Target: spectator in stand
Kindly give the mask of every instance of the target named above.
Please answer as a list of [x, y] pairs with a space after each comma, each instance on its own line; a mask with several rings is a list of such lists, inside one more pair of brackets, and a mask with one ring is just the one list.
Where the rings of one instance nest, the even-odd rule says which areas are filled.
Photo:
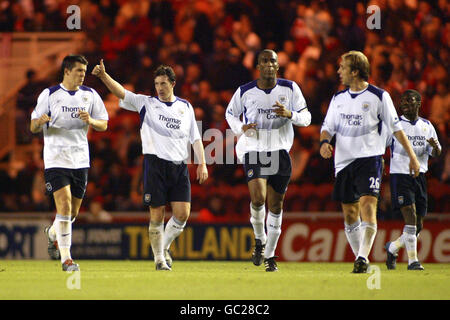
[[17, 96], [16, 105], [16, 140], [18, 144], [23, 144], [30, 143], [32, 139], [33, 135], [29, 132], [28, 127], [28, 117], [35, 105], [37, 98], [42, 90], [48, 86], [48, 83], [39, 79], [37, 75], [35, 70], [29, 68], [26, 72], [26, 78], [27, 80], [23, 87], [19, 91]]
[[150, 88], [152, 88], [153, 84], [151, 77], [148, 77], [148, 74], [151, 74], [153, 70], [153, 58], [149, 55], [146, 54], [141, 57], [139, 64], [139, 69], [134, 72], [131, 79], [132, 83], [135, 84], [135, 90], [141, 92], [145, 94], [151, 95], [152, 93]]
[[338, 37], [340, 38], [344, 46], [344, 50], [362, 50], [365, 45], [365, 35], [363, 30], [352, 22], [353, 16], [352, 10], [341, 8], [338, 11], [338, 24], [335, 26]]
[[114, 162], [109, 170], [103, 189], [103, 194], [107, 208], [119, 208], [122, 203], [126, 202], [129, 196], [130, 184], [130, 177], [126, 171], [122, 169], [122, 165], [116, 162]]
[[228, 130], [228, 125], [225, 118], [225, 108], [224, 106], [220, 104], [216, 104], [215, 106], [214, 104], [213, 111], [212, 120], [208, 125], [209, 128], [212, 128], [220, 130], [224, 135], [227, 128]]
[[200, 210], [199, 215], [197, 218], [198, 222], [208, 223], [221, 222], [229, 221], [225, 214], [225, 208], [222, 197], [216, 195], [212, 195], [209, 199], [206, 207]]
[[254, 32], [252, 24], [250, 17], [246, 14], [241, 14], [239, 21], [234, 22], [232, 31], [231, 38], [236, 46], [244, 53], [243, 62], [244, 66], [249, 69], [254, 67], [256, 59], [256, 55], [261, 48], [261, 40], [258, 34]]
[[48, 86], [48, 82], [40, 80], [37, 75], [36, 71], [33, 69], [28, 69], [26, 72], [26, 78], [27, 80], [23, 87], [19, 90], [17, 98], [17, 103], [16, 103], [18, 110], [24, 111], [28, 115], [33, 107], [34, 108], [36, 100], [40, 93], [44, 88]]
[[243, 57], [240, 49], [236, 47], [231, 47], [228, 51], [228, 56], [222, 65], [217, 67], [216, 71], [220, 77], [220, 85], [215, 88], [221, 90], [234, 90], [236, 78], [246, 82], [252, 81], [252, 76], [249, 70], [244, 66], [242, 61]]
[[198, 94], [199, 90], [198, 84], [202, 76], [202, 71], [200, 65], [195, 63], [189, 63], [185, 68], [185, 76], [182, 82], [181, 87], [181, 95], [190, 101], [194, 100]]
[[174, 12], [173, 5], [171, 1], [161, 0], [152, 0], [150, 6], [148, 13], [148, 16], [152, 22], [156, 25], [160, 26], [163, 30], [168, 31], [168, 30], [173, 31], [175, 16]]
[[101, 46], [105, 60], [111, 63], [115, 63], [114, 64], [118, 71], [120, 64], [118, 59], [121, 54], [126, 52], [131, 48], [132, 40], [132, 36], [129, 29], [127, 25], [128, 23], [127, 18], [122, 14], [118, 14], [115, 18], [113, 28], [103, 37]]
[[444, 138], [448, 135], [450, 119], [450, 94], [448, 90], [448, 83], [439, 82], [437, 85], [437, 92], [433, 97], [431, 101], [431, 105], [429, 119], [436, 127], [438, 132], [438, 135]]

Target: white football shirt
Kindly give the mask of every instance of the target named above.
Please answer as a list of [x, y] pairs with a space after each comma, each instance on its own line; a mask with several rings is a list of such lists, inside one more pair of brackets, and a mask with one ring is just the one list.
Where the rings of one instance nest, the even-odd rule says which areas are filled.
[[[311, 115], [307, 108], [306, 102], [299, 87], [295, 82], [284, 79], [277, 79], [277, 83], [273, 89], [260, 89], [257, 85], [257, 79], [239, 87], [234, 94], [226, 110], [226, 119], [230, 127], [235, 134], [240, 136], [236, 145], [236, 152], [238, 159], [242, 162], [245, 153], [252, 151], [256, 151], [260, 152], [269, 151], [284, 150], [289, 151], [293, 144], [294, 132], [292, 124], [299, 126], [308, 126], [311, 121]], [[292, 119], [277, 116], [274, 111], [277, 101], [283, 105], [292, 112]], [[257, 134], [253, 136], [246, 136], [242, 130], [242, 125], [252, 123], [256, 123]]]
[[[434, 138], [437, 142], [440, 150], [441, 146], [438, 140], [434, 126], [427, 120], [419, 117], [416, 121], [411, 121], [402, 115], [400, 118], [403, 129], [415, 153], [420, 164], [420, 172], [425, 174], [428, 170], [428, 161], [433, 149], [427, 141], [431, 138]], [[395, 136], [391, 135], [389, 141], [391, 150], [390, 169], [390, 173], [401, 174], [410, 174], [409, 165], [409, 156], [402, 146], [398, 141]]]
[[153, 154], [162, 159], [175, 162], [179, 162], [187, 160], [189, 156], [190, 145], [201, 138], [195, 118], [193, 107], [188, 101], [175, 97], [175, 101], [171, 102], [164, 102], [155, 97], [138, 94], [125, 90], [125, 98], [119, 102], [119, 106], [128, 110], [138, 112], [140, 116], [141, 127], [140, 131], [141, 135], [143, 154]]
[[31, 116], [31, 119], [38, 119], [44, 114], [48, 114], [52, 120], [43, 126], [44, 146], [44, 159], [45, 169], [52, 168], [60, 168], [77, 169], [90, 167], [89, 149], [87, 135], [89, 127], [84, 121], [80, 120], [78, 112], [82, 110], [87, 111], [93, 119], [100, 120], [108, 120], [108, 114], [101, 98], [94, 89], [81, 85], [77, 91], [68, 91], [62, 84], [44, 89], [38, 98], [37, 104]]
[[369, 84], [367, 88], [359, 92], [352, 92], [348, 89], [339, 92], [334, 95], [330, 103], [321, 131], [326, 131], [332, 136], [336, 135], [335, 158], [335, 176], [341, 170], [358, 158], [370, 157], [384, 154], [386, 149], [386, 136], [381, 135], [382, 125], [384, 124], [389, 134], [403, 129], [391, 98], [387, 92], [379, 88]]

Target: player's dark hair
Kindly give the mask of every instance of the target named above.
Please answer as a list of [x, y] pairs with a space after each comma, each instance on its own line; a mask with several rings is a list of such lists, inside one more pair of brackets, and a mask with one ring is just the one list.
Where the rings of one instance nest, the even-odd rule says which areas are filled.
[[267, 53], [270, 54], [275, 53], [276, 56], [276, 52], [270, 49], [265, 49], [261, 51], [260, 51], [257, 56], [256, 63], [259, 63], [260, 59], [261, 59], [262, 55]]
[[352, 50], [342, 55], [342, 59], [344, 59], [350, 62], [349, 66], [351, 71], [358, 71], [358, 74], [361, 80], [367, 81], [369, 77], [370, 71], [370, 64], [366, 56], [361, 52]]
[[415, 97], [416, 99], [416, 101], [420, 102], [421, 100], [421, 96], [419, 92], [415, 90], [411, 89], [408, 89], [407, 91], [406, 89], [402, 95], [403, 96], [408, 96]]
[[165, 65], [161, 65], [155, 70], [154, 75], [155, 79], [158, 76], [162, 76], [166, 75], [168, 78], [170, 82], [174, 83], [176, 80], [176, 75], [174, 71], [170, 66]]
[[72, 70], [76, 63], [77, 62], [82, 63], [80, 64], [88, 65], [88, 61], [87, 60], [84, 56], [80, 55], [73, 54], [66, 56], [63, 60], [61, 67], [61, 77], [64, 78], [64, 73], [65, 69]]

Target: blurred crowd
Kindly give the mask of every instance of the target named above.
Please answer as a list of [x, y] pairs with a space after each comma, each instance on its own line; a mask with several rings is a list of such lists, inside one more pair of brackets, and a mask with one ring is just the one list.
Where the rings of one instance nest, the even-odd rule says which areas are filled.
[[[435, 127], [444, 150], [442, 156], [429, 162], [430, 212], [449, 212], [450, 154], [447, 150], [450, 112], [449, 75], [450, 1], [391, 0], [365, 1], [336, 0], [328, 1], [263, 0], [142, 0], [78, 1], [81, 14], [81, 29], [88, 36], [81, 52], [89, 61], [88, 72], [103, 58], [108, 72], [127, 88], [137, 93], [154, 95], [153, 71], [160, 63], [172, 66], [177, 74], [176, 95], [189, 100], [194, 107], [197, 120], [202, 122], [202, 132], [210, 128], [226, 131], [225, 110], [232, 95], [238, 86], [257, 78], [255, 55], [264, 47], [277, 51], [280, 66], [279, 77], [296, 81], [302, 90], [312, 115], [312, 125], [306, 128], [296, 128], [296, 137], [291, 152], [293, 172], [285, 203], [285, 211], [340, 211], [339, 205], [330, 199], [334, 175], [333, 162], [320, 158], [318, 141], [320, 128], [333, 93], [342, 89], [336, 72], [340, 55], [349, 50], [362, 50], [371, 62], [371, 83], [388, 91], [397, 106], [401, 92], [407, 89], [417, 89], [422, 95], [421, 116], [430, 120]], [[110, 94], [102, 83], [93, 76], [86, 76], [85, 85], [95, 88], [103, 98], [110, 116], [109, 127], [105, 133], [90, 132], [91, 164], [88, 187], [82, 211], [88, 211], [94, 201], [107, 211], [144, 211], [141, 196], [141, 144], [139, 134], [139, 114], [118, 109], [118, 100]], [[44, 194], [42, 151], [42, 137], [28, 132], [29, 117], [39, 94], [45, 87], [61, 82], [59, 73], [48, 79], [38, 79], [31, 69], [27, 74], [28, 84], [20, 91], [17, 102], [18, 142], [35, 146], [35, 153], [23, 167], [0, 171], [0, 211], [45, 211], [53, 209], [53, 203]], [[190, 164], [192, 182], [192, 207], [205, 221], [239, 219], [248, 220], [249, 198], [241, 165], [209, 165], [210, 177], [204, 186], [195, 182], [195, 168]], [[67, 7], [75, 1], [0, 1], [0, 31], [66, 31]], [[389, 178], [385, 175], [379, 208], [381, 220], [396, 217], [390, 206]], [[368, 16], [367, 7], [372, 4], [379, 5], [381, 17], [380, 29], [369, 29], [366, 24]]]

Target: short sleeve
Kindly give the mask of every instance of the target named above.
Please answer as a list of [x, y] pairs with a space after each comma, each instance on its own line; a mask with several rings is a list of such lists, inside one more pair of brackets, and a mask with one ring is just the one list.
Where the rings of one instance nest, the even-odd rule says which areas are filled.
[[40, 118], [43, 115], [49, 113], [49, 89], [47, 88], [42, 91], [37, 100], [37, 104], [31, 115], [32, 120]]
[[386, 92], [383, 92], [381, 108], [380, 115], [381, 119], [389, 130], [387, 131], [391, 133], [399, 131], [403, 129], [391, 98], [389, 94], [385, 91]]
[[[242, 103], [240, 95], [241, 90], [237, 89], [229, 103], [226, 110], [225, 116], [228, 123], [230, 127], [235, 134], [239, 134], [242, 133], [242, 127], [243, 123], [240, 121], [240, 117], [243, 112]], [[245, 119], [245, 114], [244, 116], [244, 121]]]
[[298, 83], [293, 82], [292, 88], [293, 92], [291, 104], [291, 110], [295, 112], [299, 112], [306, 108], [307, 108], [306, 100], [305, 99], [302, 93], [300, 87], [296, 84]]
[[124, 99], [120, 99], [119, 102], [119, 106], [124, 109], [131, 111], [139, 112], [143, 108], [145, 104], [145, 100], [149, 98], [146, 95], [136, 94], [128, 90], [125, 90], [125, 94]]
[[393, 133], [388, 132], [387, 128], [384, 126], [382, 126], [382, 137], [385, 139], [386, 147], [390, 147], [392, 145], [393, 141]]
[[91, 113], [91, 115], [94, 119], [101, 120], [107, 120], [109, 119], [107, 111], [102, 99], [101, 98], [97, 92], [93, 89], [92, 88], [93, 96], [93, 105]]
[[195, 117], [195, 115], [193, 107], [189, 104], [191, 117], [190, 119], [191, 123], [190, 130], [190, 143], [193, 144], [196, 140], [200, 140], [201, 138], [197, 123]]
[[330, 102], [327, 112], [326, 116], [322, 125], [321, 132], [323, 131], [327, 131], [332, 137], [336, 134], [336, 130], [335, 109], [335, 97], [334, 95], [332, 99]]

